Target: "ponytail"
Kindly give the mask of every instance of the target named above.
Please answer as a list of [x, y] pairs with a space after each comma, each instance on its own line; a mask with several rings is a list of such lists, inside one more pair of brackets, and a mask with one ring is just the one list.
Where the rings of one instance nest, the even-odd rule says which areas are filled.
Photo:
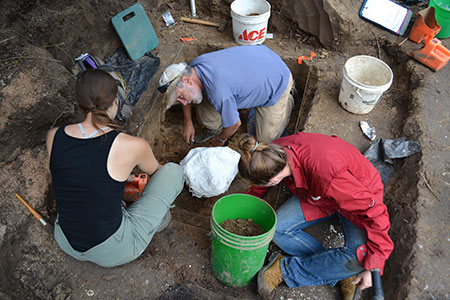
[[119, 125], [112, 120], [111, 119], [108, 114], [107, 115], [106, 109], [99, 108], [95, 108], [91, 110], [92, 116], [92, 124], [93, 124], [95, 128], [99, 129], [102, 127], [107, 126], [114, 129], [119, 129], [121, 125]]
[[279, 174], [284, 169], [288, 162], [286, 153], [281, 146], [271, 143], [269, 144], [261, 142], [257, 142], [255, 137], [248, 134], [243, 134], [238, 143], [238, 147], [241, 153], [241, 157], [238, 165], [239, 171], [242, 177], [249, 180], [252, 184], [263, 185], [269, 183], [269, 180]]
[[121, 127], [109, 117], [106, 111], [114, 102], [117, 98], [118, 87], [114, 78], [105, 71], [97, 69], [88, 69], [80, 73], [76, 81], [75, 91], [78, 104], [85, 114], [92, 112], [92, 123], [97, 129], [106, 126], [116, 129]]

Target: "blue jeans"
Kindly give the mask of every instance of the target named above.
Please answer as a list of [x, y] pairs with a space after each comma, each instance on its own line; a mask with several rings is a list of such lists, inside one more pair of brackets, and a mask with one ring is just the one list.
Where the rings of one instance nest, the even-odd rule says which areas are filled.
[[[296, 196], [292, 196], [289, 200], [282, 205], [277, 211], [277, 225], [274, 237], [274, 241], [288, 256], [281, 259], [281, 270], [283, 279], [290, 288], [302, 286], [308, 286], [328, 284], [334, 286], [338, 281], [359, 273], [364, 270], [361, 266], [357, 258], [356, 251], [358, 247], [366, 242], [365, 232], [361, 230], [341, 215], [337, 213], [328, 217], [306, 222], [299, 200]], [[345, 244], [343, 247], [328, 249], [324, 248], [320, 242], [310, 235], [303, 231], [303, 229], [336, 216], [337, 214], [344, 230]]]

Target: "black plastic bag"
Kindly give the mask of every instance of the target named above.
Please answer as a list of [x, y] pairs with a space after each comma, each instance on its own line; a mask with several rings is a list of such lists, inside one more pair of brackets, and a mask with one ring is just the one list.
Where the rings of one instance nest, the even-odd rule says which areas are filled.
[[419, 142], [413, 141], [406, 141], [406, 137], [402, 137], [394, 140], [388, 139], [380, 139], [373, 143], [371, 145], [364, 153], [364, 155], [374, 166], [378, 171], [380, 173], [383, 184], [387, 183], [394, 172], [393, 161], [392, 159], [403, 158], [411, 155], [422, 150]]

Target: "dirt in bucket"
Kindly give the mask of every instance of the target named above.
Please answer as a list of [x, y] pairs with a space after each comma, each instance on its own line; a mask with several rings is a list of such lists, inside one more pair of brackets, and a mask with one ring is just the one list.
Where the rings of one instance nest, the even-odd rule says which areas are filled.
[[253, 222], [251, 218], [247, 219], [242, 219], [238, 218], [236, 219], [228, 219], [219, 224], [221, 225], [220, 226], [230, 232], [241, 236], [256, 236], [265, 233], [265, 231], [262, 227], [257, 224]]
[[247, 14], [247, 16], [257, 16], [261, 14], [258, 13], [251, 13]]

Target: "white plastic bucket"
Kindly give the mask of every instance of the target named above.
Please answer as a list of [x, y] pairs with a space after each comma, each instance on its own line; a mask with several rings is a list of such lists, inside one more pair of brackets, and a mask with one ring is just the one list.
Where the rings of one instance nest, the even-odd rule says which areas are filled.
[[386, 63], [375, 57], [364, 55], [359, 55], [348, 59], [345, 64], [343, 70], [343, 78], [339, 95], [339, 102], [344, 109], [355, 114], [365, 114], [370, 112], [379, 101], [383, 93], [391, 86], [393, 78], [393, 74], [391, 69]]
[[234, 0], [231, 5], [231, 11], [233, 34], [236, 43], [240, 45], [250, 45], [261, 44], [265, 41], [266, 37], [268, 21], [270, 14], [271, 7], [270, 3], [264, 0]]

